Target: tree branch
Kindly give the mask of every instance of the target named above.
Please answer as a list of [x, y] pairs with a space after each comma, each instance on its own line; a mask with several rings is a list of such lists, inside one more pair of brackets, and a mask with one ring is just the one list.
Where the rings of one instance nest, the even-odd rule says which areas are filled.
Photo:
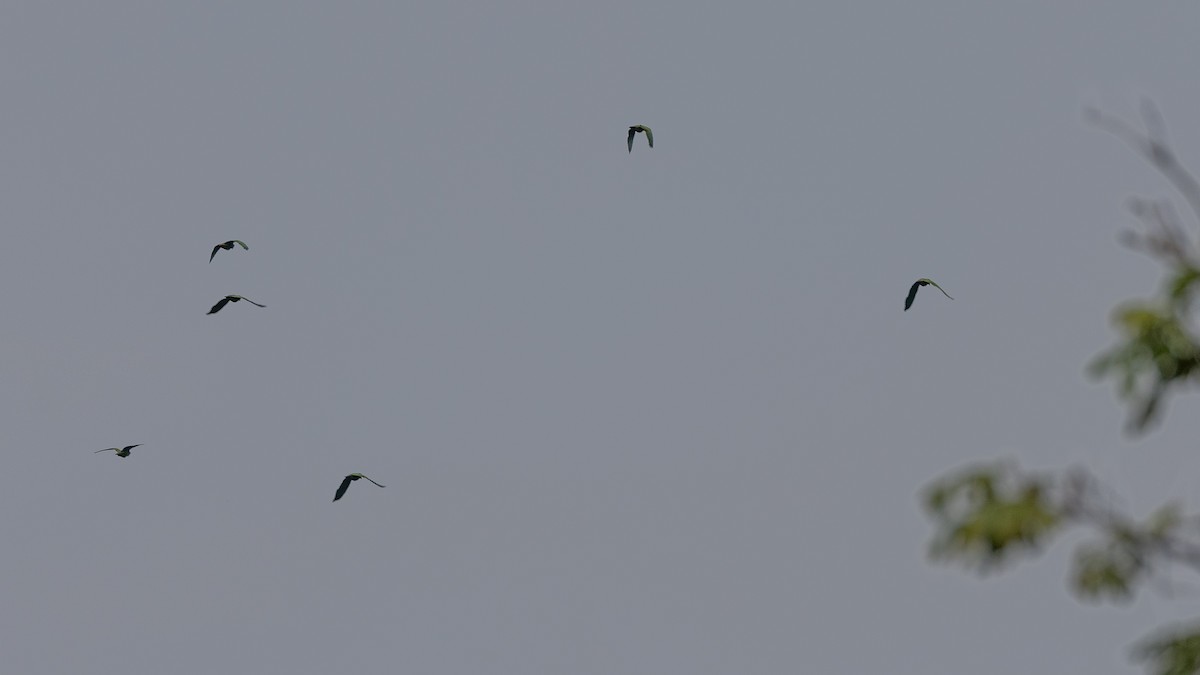
[[1151, 101], [1144, 100], [1140, 110], [1148, 132], [1142, 134], [1124, 121], [1106, 114], [1095, 108], [1085, 108], [1085, 120], [1123, 140], [1165, 176], [1181, 194], [1200, 223], [1200, 183], [1179, 163], [1166, 138], [1165, 125], [1160, 113]]

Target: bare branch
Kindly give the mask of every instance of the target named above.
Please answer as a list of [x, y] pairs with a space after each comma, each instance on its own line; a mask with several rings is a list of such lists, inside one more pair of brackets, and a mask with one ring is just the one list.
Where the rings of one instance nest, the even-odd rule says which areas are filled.
[[1178, 264], [1191, 267], [1198, 267], [1190, 253], [1192, 249], [1181, 219], [1169, 200], [1152, 200], [1141, 198], [1131, 198], [1128, 208], [1132, 214], [1141, 220], [1148, 230], [1145, 234], [1128, 230], [1120, 232], [1120, 239], [1125, 245], [1156, 257], [1167, 258]]
[[1157, 108], [1147, 99], [1142, 105], [1141, 112], [1148, 131], [1144, 135], [1124, 121], [1105, 114], [1095, 108], [1085, 108], [1085, 120], [1124, 141], [1164, 175], [1187, 201], [1196, 218], [1200, 222], [1200, 183], [1177, 160], [1166, 139], [1165, 125]]

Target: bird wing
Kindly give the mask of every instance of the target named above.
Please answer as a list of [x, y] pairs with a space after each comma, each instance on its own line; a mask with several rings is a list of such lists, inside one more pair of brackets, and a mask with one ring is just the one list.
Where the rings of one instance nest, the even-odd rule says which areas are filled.
[[120, 449], [118, 448], [113, 447], [115, 448], [108, 448], [96, 451], [93, 453], [96, 454], [108, 451], [116, 451]]
[[219, 244], [215, 246], [214, 246], [212, 250], [212, 252], [210, 256], [210, 263], [211, 263], [216, 254], [222, 247], [223, 246]]
[[648, 143], [650, 148], [654, 148], [654, 143], [653, 136], [652, 132], [650, 128], [643, 125], [641, 125], [642, 130], [644, 131], [647, 137]]
[[239, 240], [232, 240], [233, 241], [230, 243], [235, 243], [240, 245], [244, 250], [248, 250], [248, 247], [243, 241]]
[[338, 488], [333, 499], [334, 503], [344, 495], [353, 479], [353, 476], [346, 476], [341, 483]]
[[143, 444], [136, 444], [134, 445], [126, 446], [121, 450], [128, 451], [139, 446]]
[[636, 130], [635, 127], [630, 127], [629, 132], [628, 130], [627, 145], [630, 153], [631, 152], [634, 138], [636, 134]]
[[207, 314], [214, 314], [221, 310], [230, 300], [230, 298], [226, 297], [217, 302], [210, 310]]
[[266, 305], [255, 302], [252, 300], [243, 296], [239, 296], [241, 300], [245, 300], [250, 303], [260, 307], [266, 307]]
[[950, 299], [953, 300], [953, 298], [946, 293], [946, 291], [939, 285], [931, 280], [927, 280], [928, 284], [933, 286], [939, 290]]
[[910, 289], [906, 298], [904, 310], [907, 311], [911, 306], [916, 296], [918, 289], [921, 285], [921, 281], [914, 282]]
[[382, 488], [387, 486], [378, 483], [366, 476], [362, 474], [357, 474], [362, 478], [364, 478], [376, 485]]

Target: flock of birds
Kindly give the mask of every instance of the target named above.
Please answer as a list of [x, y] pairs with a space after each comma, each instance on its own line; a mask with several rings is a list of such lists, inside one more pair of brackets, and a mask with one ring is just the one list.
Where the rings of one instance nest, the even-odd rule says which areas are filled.
[[[949, 299], [954, 300], [940, 285], [928, 278], [921, 278], [913, 283], [905, 299], [904, 312], [911, 308], [920, 287], [930, 285], [938, 289]], [[333, 499], [334, 503], [343, 497], [351, 483], [360, 479], [365, 479], [379, 487], [387, 487], [360, 473], [353, 473], [344, 477], [337, 489]], [[632, 151], [635, 136], [639, 133], [644, 133], [650, 148], [654, 147], [653, 133], [650, 127], [642, 124], [629, 126], [627, 141], [628, 151]], [[230, 303], [236, 303], [243, 300], [260, 308], [267, 306], [240, 295], [231, 294], [226, 296], [213, 305], [207, 314], [215, 314]], [[244, 241], [234, 239], [215, 245], [211, 252], [209, 262], [210, 264], [220, 250], [232, 250], [238, 245], [244, 250], [250, 249]], [[141, 443], [122, 447], [114, 447], [96, 451], [96, 453], [114, 451], [117, 457], [124, 458], [130, 456], [132, 448], [140, 447]]]
[[[355, 481], [365, 479], [379, 487], [387, 487], [360, 473], [352, 473], [344, 477], [336, 491], [333, 500], [335, 502], [342, 498], [347, 491], [350, 484]], [[228, 303], [236, 303], [243, 300], [259, 307], [267, 307], [241, 295], [227, 295], [216, 303], [207, 313], [209, 315], [217, 313]], [[210, 264], [219, 250], [232, 250], [239, 245], [245, 250], [250, 249], [244, 241], [234, 239], [218, 244], [214, 246], [210, 255]], [[122, 447], [113, 447], [95, 451], [96, 454], [104, 452], [113, 451], [117, 457], [124, 458], [130, 456], [133, 449], [143, 444], [135, 444]]]

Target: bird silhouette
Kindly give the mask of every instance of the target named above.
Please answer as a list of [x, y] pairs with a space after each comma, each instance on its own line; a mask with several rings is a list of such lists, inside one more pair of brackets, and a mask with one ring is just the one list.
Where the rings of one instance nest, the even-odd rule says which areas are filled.
[[248, 246], [241, 240], [231, 240], [214, 246], [210, 255], [210, 263], [211, 263], [217, 252], [222, 249], [227, 250], [233, 249], [235, 244], [240, 245], [244, 250], [248, 250]]
[[932, 285], [944, 294], [948, 299], [954, 300], [940, 285], [928, 278], [920, 278], [911, 287], [906, 298], [904, 310], [907, 311], [912, 305], [917, 293], [919, 287], [928, 285]]
[[360, 478], [365, 479], [382, 488], [387, 486], [378, 483], [361, 473], [353, 473], [346, 476], [338, 487], [333, 500], [335, 502], [344, 496], [351, 482], [359, 480]]
[[134, 445], [126, 446], [122, 448], [113, 447], [95, 451], [95, 454], [108, 451], [115, 451], [116, 456], [124, 458], [130, 455], [132, 449], [140, 446], [142, 444], [136, 444]]
[[629, 152], [631, 152], [635, 135], [639, 132], [645, 132], [648, 142], [650, 148], [653, 148], [654, 144], [652, 130], [647, 126], [639, 124], [640, 125], [634, 125], [629, 127], [627, 142]]
[[231, 302], [235, 303], [244, 300], [259, 307], [266, 307], [265, 305], [257, 303], [249, 299], [239, 295], [227, 295], [214, 305], [207, 314], [214, 314], [218, 312], [227, 304]]

